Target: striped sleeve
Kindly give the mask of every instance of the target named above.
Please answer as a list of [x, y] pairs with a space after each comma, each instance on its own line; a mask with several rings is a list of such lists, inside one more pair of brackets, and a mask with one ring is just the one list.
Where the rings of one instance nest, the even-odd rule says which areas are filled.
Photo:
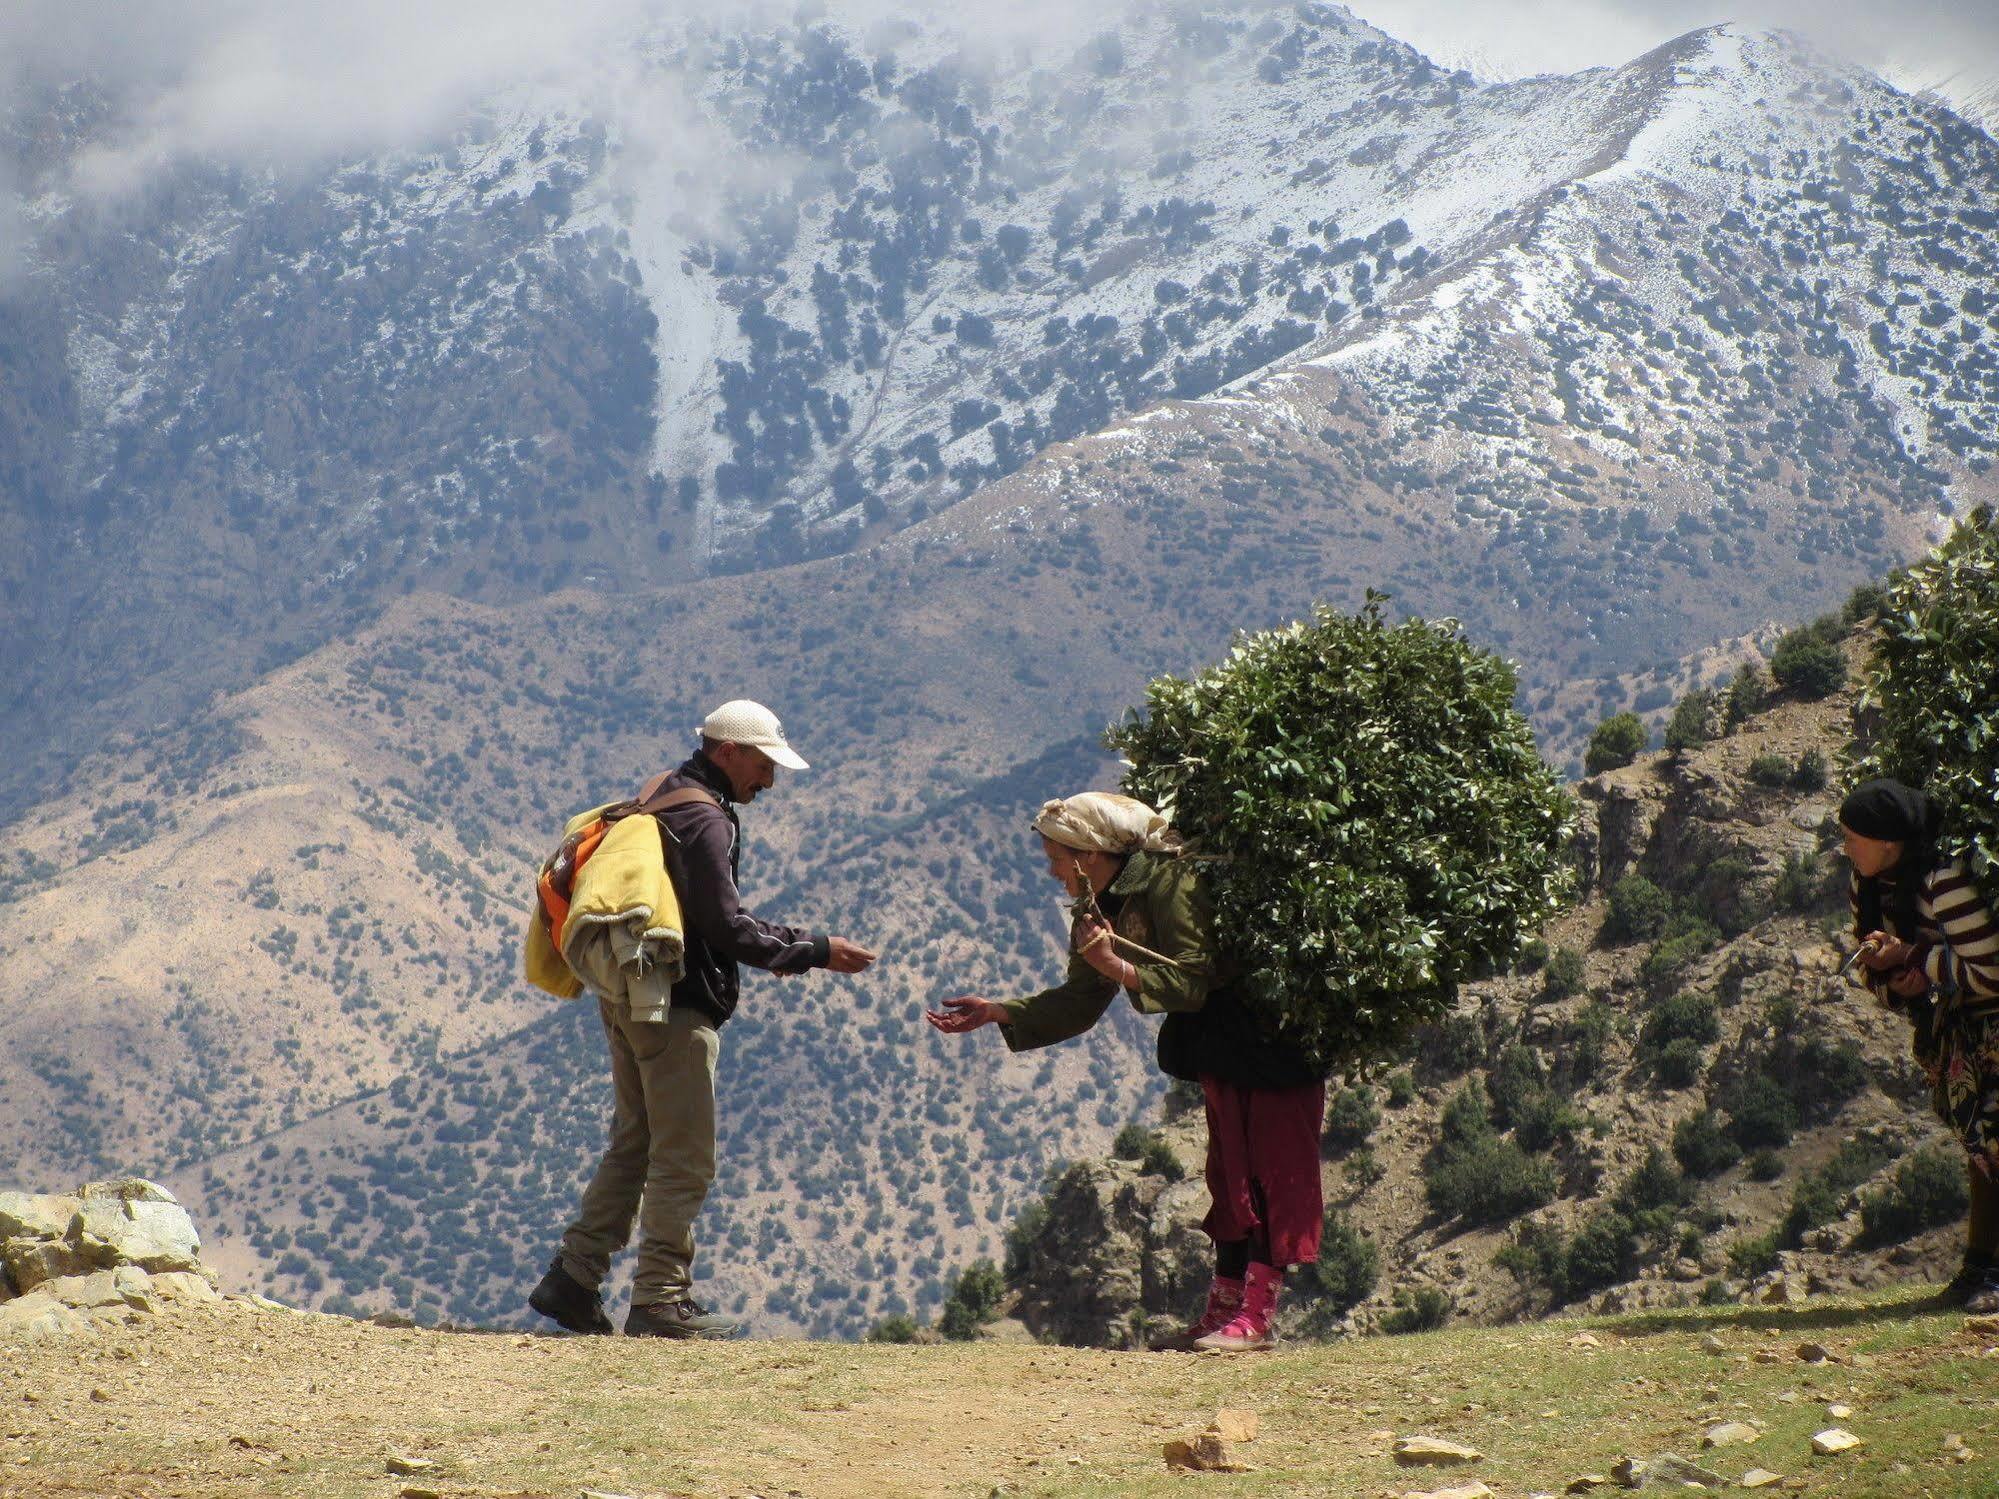
[[1983, 899], [1960, 862], [1953, 861], [1932, 873], [1923, 899], [1924, 915], [1933, 922], [1945, 940], [1932, 946], [1924, 959], [1924, 969], [1934, 985], [1955, 985], [1963, 995], [1978, 998], [1999, 997], [1999, 918]]
[[[1885, 977], [1859, 963], [1855, 969], [1863, 984], [1878, 1001], [1891, 1002], [1894, 998]], [[1848, 895], [1856, 939], [1863, 939], [1869, 934], [1862, 929], [1858, 896], [1858, 875], [1849, 865]]]

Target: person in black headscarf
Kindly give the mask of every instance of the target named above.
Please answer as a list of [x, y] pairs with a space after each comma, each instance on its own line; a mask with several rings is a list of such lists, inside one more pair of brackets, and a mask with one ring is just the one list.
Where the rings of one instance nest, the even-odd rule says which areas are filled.
[[1999, 1312], [1999, 915], [1979, 892], [1960, 861], [1941, 858], [1937, 850], [1938, 818], [1925, 794], [1893, 780], [1871, 780], [1855, 788], [1839, 810], [1845, 848], [1852, 872], [1849, 889], [1864, 981], [1880, 1003], [1909, 1015], [1915, 1027], [1914, 1050], [1930, 1081], [1937, 1115], [1957, 1132], [1967, 1151], [1970, 1199], [1964, 1262], [1946, 1294], [1963, 1296], [1968, 1312]]

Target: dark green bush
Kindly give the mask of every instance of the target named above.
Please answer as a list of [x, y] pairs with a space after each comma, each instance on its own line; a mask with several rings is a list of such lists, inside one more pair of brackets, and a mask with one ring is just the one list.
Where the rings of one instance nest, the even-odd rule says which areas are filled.
[[1538, 1053], [1517, 1041], [1503, 1049], [1488, 1073], [1487, 1088], [1491, 1101], [1493, 1121], [1502, 1128], [1509, 1128], [1517, 1123], [1522, 1107], [1547, 1091], [1547, 1071]]
[[1744, 1150], [1754, 1150], [1760, 1147], [1781, 1147], [1789, 1143], [1798, 1126], [1798, 1110], [1788, 1090], [1769, 1077], [1759, 1074], [1750, 1074], [1736, 1080], [1722, 1095], [1721, 1104], [1729, 1119], [1729, 1134]]
[[1717, 693], [1705, 688], [1694, 688], [1681, 697], [1669, 718], [1664, 737], [1665, 747], [1676, 755], [1714, 740], [1725, 721], [1725, 706]]
[[1899, 1242], [1925, 1230], [1957, 1221], [1968, 1207], [1967, 1162], [1962, 1148], [1954, 1144], [1929, 1147], [1909, 1157], [1898, 1167], [1892, 1184], [1863, 1195], [1861, 1208], [1865, 1239], [1876, 1244]]
[[1761, 1234], [1737, 1240], [1727, 1251], [1730, 1268], [1739, 1278], [1748, 1279], [1764, 1274], [1777, 1267], [1779, 1255], [1784, 1247], [1780, 1229], [1772, 1229]]
[[1523, 944], [1515, 959], [1514, 968], [1518, 973], [1531, 974], [1540, 971], [1549, 960], [1549, 949], [1545, 939], [1534, 937]]
[[1635, 713], [1621, 712], [1604, 719], [1592, 733], [1585, 754], [1585, 770], [1592, 775], [1630, 765], [1649, 743], [1649, 732], [1642, 721]]
[[1637, 1229], [1629, 1218], [1616, 1210], [1599, 1210], [1588, 1216], [1569, 1240], [1563, 1252], [1560, 1277], [1561, 1300], [1568, 1301], [1621, 1282], [1635, 1274], [1638, 1267]]
[[1444, 1218], [1457, 1218], [1468, 1226], [1502, 1222], [1553, 1200], [1557, 1184], [1548, 1162], [1535, 1158], [1513, 1141], [1490, 1137], [1443, 1152], [1425, 1173], [1426, 1198], [1431, 1209]]
[[1838, 646], [1822, 638], [1807, 626], [1790, 632], [1779, 640], [1770, 660], [1770, 673], [1780, 688], [1807, 700], [1827, 697], [1845, 685], [1847, 673], [1845, 658]]
[[1616, 1014], [1610, 1007], [1600, 1002], [1592, 1002], [1583, 1007], [1565, 1033], [1565, 1044], [1559, 1056], [1563, 1076], [1572, 1088], [1592, 1081], [1599, 1076], [1607, 1059], [1609, 1043], [1616, 1031]]
[[1940, 846], [1945, 854], [1963, 859], [1974, 879], [1988, 895], [1999, 889], [1999, 736], [1992, 728], [1999, 715], [1999, 595], [1999, 525], [1989, 504], [1963, 519], [1932, 556], [1890, 581], [1868, 677], [1868, 694], [1878, 705], [1867, 752], [1854, 766], [1855, 780], [1886, 775], [1923, 788], [1938, 804], [1944, 830]]
[[989, 1260], [980, 1259], [969, 1266], [951, 1282], [944, 1307], [938, 1322], [938, 1330], [947, 1340], [970, 1341], [977, 1337], [979, 1329], [996, 1318], [998, 1304], [1006, 1289], [1000, 1270]]
[[1140, 1161], [1141, 1167], [1146, 1174], [1160, 1176], [1171, 1182], [1178, 1182], [1186, 1176], [1185, 1168], [1164, 1136], [1154, 1132], [1150, 1137]]
[[1614, 942], [1629, 942], [1657, 937], [1663, 932], [1672, 915], [1673, 905], [1669, 895], [1646, 877], [1633, 873], [1622, 877], [1610, 890], [1604, 928], [1605, 937]]
[[1417, 1091], [1413, 1075], [1405, 1068], [1389, 1075], [1386, 1081], [1386, 1101], [1390, 1107], [1398, 1109], [1408, 1106], [1415, 1099]]
[[1514, 1140], [1524, 1149], [1539, 1152], [1574, 1137], [1589, 1123], [1584, 1115], [1570, 1103], [1549, 1090], [1544, 1089], [1523, 1102], [1513, 1125]]
[[1818, 1037], [1809, 1037], [1796, 1048], [1794, 1063], [1789, 1072], [1793, 1099], [1802, 1118], [1828, 1118], [1870, 1085], [1873, 1077], [1858, 1043], [1846, 1037], [1832, 1044]]
[[879, 1319], [871, 1326], [866, 1335], [866, 1341], [871, 1343], [910, 1344], [917, 1341], [920, 1330], [917, 1323], [908, 1314], [892, 1314]]
[[1750, 1179], [1759, 1182], [1773, 1181], [1784, 1175], [1785, 1163], [1780, 1151], [1766, 1147], [1754, 1151], [1747, 1158], [1745, 1170]]
[[1722, 1128], [1720, 1120], [1712, 1109], [1704, 1109], [1681, 1120], [1675, 1128], [1672, 1141], [1674, 1158], [1687, 1176], [1701, 1180], [1716, 1175], [1734, 1165], [1741, 1157], [1741, 1149]]
[[1808, 793], [1823, 790], [1830, 781], [1830, 767], [1825, 755], [1817, 749], [1808, 749], [1801, 755], [1791, 776], [1791, 783], [1794, 788]]
[[1334, 1096], [1329, 1107], [1324, 1133], [1327, 1143], [1337, 1150], [1349, 1150], [1365, 1144], [1381, 1120], [1372, 1089], [1364, 1085], [1342, 1087]]
[[1758, 784], [1770, 788], [1780, 788], [1789, 785], [1793, 771], [1792, 763], [1783, 755], [1775, 752], [1767, 752], [1752, 758], [1748, 768], [1749, 777]]
[[1476, 1014], [1455, 1013], [1432, 1025], [1424, 1027], [1419, 1036], [1418, 1054], [1425, 1071], [1434, 1078], [1456, 1077], [1483, 1063], [1486, 1055], [1486, 1035], [1483, 1023]]
[[1377, 1247], [1351, 1223], [1343, 1211], [1328, 1210], [1324, 1221], [1319, 1257], [1313, 1272], [1321, 1290], [1337, 1310], [1344, 1311], [1366, 1299], [1374, 1289], [1379, 1279], [1380, 1259]]
[[1170, 807], [1180, 832], [1217, 861], [1204, 866], [1241, 994], [1314, 1061], [1331, 1066], [1390, 1054], [1420, 1024], [1448, 1014], [1462, 981], [1503, 964], [1565, 902], [1575, 883], [1566, 852], [1575, 806], [1515, 704], [1516, 674], [1502, 658], [1473, 646], [1455, 625], [1385, 618], [1382, 597], [1373, 594], [1356, 617], [1320, 607], [1309, 622], [1239, 637], [1226, 661], [1191, 678], [1161, 677], [1148, 685], [1145, 708], [1106, 734], [1106, 744], [1129, 761], [1125, 790], [1155, 806]]
[[1690, 928], [1662, 938], [1648, 953], [1639, 968], [1639, 978], [1649, 996], [1657, 998], [1671, 993], [1705, 954], [1719, 943], [1719, 931], [1705, 922], [1698, 922]]
[[1688, 1039], [1699, 1045], [1711, 1044], [1719, 1039], [1720, 1027], [1715, 1000], [1707, 994], [1684, 992], [1657, 1003], [1647, 1015], [1640, 1030], [1639, 1047], [1642, 1052], [1657, 1052], [1675, 1040]]
[[1548, 1001], [1560, 1001], [1580, 992], [1585, 975], [1583, 954], [1572, 948], [1564, 946], [1553, 950], [1544, 973], [1541, 994]]
[[1653, 1209], [1678, 1206], [1687, 1200], [1690, 1193], [1682, 1173], [1667, 1154], [1655, 1146], [1649, 1149], [1643, 1161], [1620, 1186], [1613, 1199], [1614, 1205], [1627, 1216], [1635, 1217]]
[[1544, 1286], [1560, 1297], [1561, 1269], [1565, 1241], [1561, 1231], [1552, 1224], [1530, 1220], [1517, 1226], [1510, 1241], [1495, 1254], [1494, 1263], [1512, 1274], [1522, 1287]]
[[1786, 855], [1784, 864], [1773, 889], [1773, 900], [1780, 910], [1797, 913], [1808, 912], [1825, 901], [1827, 894], [1827, 881], [1824, 869], [1817, 855], [1809, 852], [1798, 852]]
[[1442, 1290], [1425, 1286], [1408, 1292], [1398, 1289], [1395, 1296], [1396, 1306], [1383, 1320], [1382, 1331], [1392, 1335], [1404, 1335], [1436, 1329], [1444, 1325], [1452, 1311], [1449, 1297]]
[[1725, 707], [1726, 722], [1731, 730], [1738, 727], [1763, 708], [1770, 696], [1771, 686], [1767, 673], [1756, 663], [1744, 663], [1731, 679], [1727, 692]]
[[1112, 1153], [1115, 1158], [1131, 1161], [1141, 1160], [1152, 1138], [1152, 1130], [1134, 1121], [1123, 1126], [1112, 1141]]
[[1789, 1209], [1780, 1227], [1784, 1244], [1793, 1247], [1800, 1245], [1805, 1234], [1839, 1216], [1851, 1191], [1871, 1176], [1897, 1154], [1894, 1147], [1880, 1140], [1858, 1137], [1845, 1141], [1829, 1161], [1803, 1175], [1795, 1185]]
[[1650, 1058], [1654, 1080], [1664, 1089], [1677, 1090], [1691, 1086], [1701, 1078], [1703, 1064], [1703, 1050], [1699, 1043], [1687, 1037], [1678, 1037], [1668, 1043]]

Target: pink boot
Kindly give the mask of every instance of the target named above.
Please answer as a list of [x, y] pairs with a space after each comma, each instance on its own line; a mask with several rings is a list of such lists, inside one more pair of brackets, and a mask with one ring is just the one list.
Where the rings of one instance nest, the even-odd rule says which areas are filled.
[[1231, 1319], [1220, 1328], [1196, 1339], [1193, 1345], [1196, 1349], [1210, 1351], [1257, 1351], [1274, 1347], [1277, 1341], [1272, 1330], [1278, 1293], [1283, 1283], [1283, 1271], [1268, 1265], [1252, 1262], [1248, 1268], [1242, 1303]]
[[1151, 1351], [1191, 1351], [1196, 1340], [1222, 1328], [1235, 1316], [1244, 1299], [1245, 1281], [1217, 1274], [1212, 1280], [1204, 1312], [1196, 1321], [1187, 1327], [1153, 1340], [1149, 1345]]

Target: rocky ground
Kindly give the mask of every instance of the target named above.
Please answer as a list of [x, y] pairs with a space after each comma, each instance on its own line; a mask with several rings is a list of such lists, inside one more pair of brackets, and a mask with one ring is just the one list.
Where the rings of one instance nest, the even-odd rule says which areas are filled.
[[[261, 1495], [346, 1499], [625, 1496], [1003, 1496], [1191, 1494], [1500, 1495], [1738, 1486], [1760, 1470], [1773, 1493], [1987, 1499], [1999, 1483], [1999, 1326], [1932, 1309], [1913, 1288], [1884, 1299], [1814, 1301], [1801, 1308], [1677, 1312], [1305, 1345], [1249, 1357], [1125, 1354], [1002, 1343], [918, 1346], [745, 1342], [701, 1346], [393, 1328], [237, 1300], [128, 1310], [72, 1336], [0, 1343], [0, 1491], [14, 1499]], [[1174, 1456], [1249, 1470], [1230, 1474], [1170, 1467]], [[1839, 1454], [1815, 1453], [1836, 1430], [1860, 1442]], [[1208, 1425], [1253, 1441], [1197, 1440]]]

